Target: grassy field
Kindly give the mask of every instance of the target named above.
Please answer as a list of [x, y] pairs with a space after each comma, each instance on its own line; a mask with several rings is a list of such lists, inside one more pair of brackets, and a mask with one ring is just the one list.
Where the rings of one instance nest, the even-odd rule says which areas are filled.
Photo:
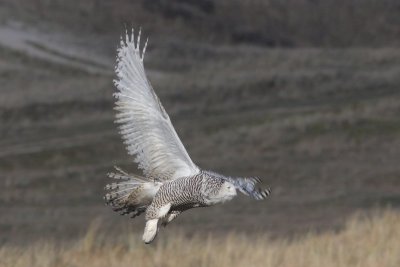
[[[120, 1], [90, 0], [86, 1], [8, 0], [0, 4], [0, 244], [11, 260], [11, 245], [22, 261], [50, 251], [49, 257], [40, 257], [55, 265], [69, 260], [92, 261], [106, 249], [130, 263], [134, 253], [123, 253], [129, 250], [144, 254], [138, 258], [151, 262], [168, 252], [188, 241], [200, 250], [220, 244], [229, 253], [235, 254], [232, 244], [244, 251], [256, 250], [254, 261], [283, 246], [280, 263], [291, 266], [283, 251], [326, 255], [327, 251], [307, 250], [306, 242], [336, 242], [357, 231], [342, 229], [355, 212], [366, 212], [388, 206], [393, 207], [393, 217], [400, 206], [400, 65], [398, 4], [396, 0], [262, 1], [151, 1]], [[234, 176], [259, 176], [265, 185], [273, 188], [269, 200], [258, 202], [242, 196], [224, 205], [188, 211], [171, 224], [155, 246], [143, 248], [139, 240], [144, 224], [143, 217], [133, 220], [116, 214], [103, 203], [104, 186], [109, 182], [105, 174], [117, 165], [131, 172], [138, 171], [125, 150], [115, 124], [113, 106], [115, 53], [124, 24], [143, 28], [143, 38], [150, 37], [144, 63], [150, 80], [194, 162], [203, 168]], [[99, 237], [111, 241], [76, 242], [85, 232], [92, 221], [98, 217], [103, 219], [98, 231], [118, 235], [129, 230], [133, 237], [128, 241]], [[354, 251], [355, 261], [367, 265], [368, 257], [364, 258]], [[356, 225], [379, 225], [377, 217]], [[203, 254], [204, 262], [222, 259]], [[339, 252], [340, 246], [333, 246], [333, 253], [348, 253], [348, 249]], [[250, 238], [261, 233], [269, 238]], [[357, 238], [342, 243], [355, 244]], [[209, 241], [202, 237], [213, 234]], [[267, 258], [278, 261], [273, 254]], [[84, 242], [89, 249], [81, 250]]]
[[189, 237], [173, 232], [166, 233], [162, 232], [155, 243], [151, 245], [145, 245], [140, 241], [140, 237], [137, 233], [125, 234], [119, 238], [111, 237], [98, 230], [98, 223], [92, 224], [85, 237], [75, 242], [64, 243], [59, 241], [43, 241], [30, 244], [25, 247], [7, 246], [0, 247], [0, 267], [29, 267], [33, 266], [48, 267], [84, 267], [161, 266], [165, 267], [186, 266], [208, 266], [231, 267], [239, 266], [288, 267], [346, 267], [362, 266], [367, 267], [397, 267], [400, 263], [400, 213], [390, 210], [386, 210], [368, 215], [358, 215], [350, 219], [342, 230], [334, 232], [326, 232], [321, 234], [311, 233], [301, 237], [289, 239], [272, 239], [265, 235], [244, 235], [232, 233], [216, 237], [210, 234], [206, 237], [196, 235]]
[[[188, 212], [179, 218], [171, 227], [209, 231], [267, 231], [276, 235], [289, 235], [314, 229], [338, 229], [355, 210], [367, 210], [373, 207], [391, 205], [395, 208], [400, 205], [399, 189], [400, 125], [399, 121], [400, 107], [400, 52], [395, 49], [274, 49], [250, 47], [209, 47], [203, 44], [167, 44], [150, 50], [145, 63], [151, 82], [159, 95], [192, 159], [203, 168], [238, 176], [259, 176], [272, 190], [271, 198], [261, 203], [242, 197], [222, 206]], [[3, 47], [0, 51], [0, 74], [4, 82], [0, 92], [0, 137], [0, 170], [3, 185], [0, 189], [0, 237], [2, 242], [15, 242], [40, 238], [44, 231], [49, 237], [66, 238], [78, 236], [95, 217], [103, 217], [108, 225], [130, 223], [138, 231], [142, 231], [143, 221], [119, 217], [103, 204], [104, 185], [108, 182], [105, 175], [116, 164], [135, 173], [135, 167], [125, 150], [113, 121], [112, 75], [94, 75], [73, 67], [38, 60]], [[183, 54], [175, 54], [177, 45]]]

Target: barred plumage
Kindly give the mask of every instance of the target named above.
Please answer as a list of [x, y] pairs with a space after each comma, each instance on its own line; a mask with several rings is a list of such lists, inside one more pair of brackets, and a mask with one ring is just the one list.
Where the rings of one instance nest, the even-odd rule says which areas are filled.
[[124, 215], [129, 214], [133, 217], [145, 212], [146, 225], [143, 239], [147, 244], [154, 239], [158, 230], [159, 220], [165, 226], [173, 220], [182, 212], [191, 208], [209, 206], [231, 200], [236, 194], [236, 190], [256, 199], [265, 199], [271, 192], [267, 189], [261, 189], [256, 185], [262, 181], [258, 178], [236, 178], [224, 176], [210, 171], [204, 171], [194, 164], [180, 140], [166, 112], [146, 76], [143, 63], [147, 40], [141, 53], [140, 46], [140, 30], [136, 42], [133, 29], [131, 35], [126, 32], [125, 39], [121, 38], [121, 43], [118, 51], [116, 71], [117, 79], [113, 81], [118, 90], [114, 95], [117, 100], [115, 109], [117, 112], [116, 121], [119, 125], [120, 132], [129, 154], [135, 156], [135, 161], [143, 171], [144, 177], [129, 174], [116, 167], [116, 173], [109, 173], [108, 177], [117, 180], [104, 188], [109, 191], [105, 196], [106, 203], [112, 206], [114, 210]]

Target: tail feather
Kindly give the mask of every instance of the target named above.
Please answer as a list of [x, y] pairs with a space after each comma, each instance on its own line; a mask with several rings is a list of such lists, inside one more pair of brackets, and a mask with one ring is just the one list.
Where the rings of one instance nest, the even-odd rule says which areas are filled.
[[105, 186], [105, 190], [109, 191], [104, 197], [106, 204], [111, 206], [114, 211], [118, 212], [122, 215], [130, 214], [132, 218], [139, 215], [145, 211], [161, 185], [161, 183], [149, 181], [145, 178], [137, 175], [128, 174], [116, 166], [116, 173], [109, 173], [108, 177], [118, 180]]

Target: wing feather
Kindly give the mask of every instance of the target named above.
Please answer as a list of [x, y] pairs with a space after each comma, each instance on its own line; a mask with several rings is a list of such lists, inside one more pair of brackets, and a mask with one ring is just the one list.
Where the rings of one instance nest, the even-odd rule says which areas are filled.
[[140, 51], [140, 30], [135, 43], [133, 29], [130, 37], [127, 32], [125, 39], [121, 39], [121, 43], [118, 51], [116, 71], [117, 77], [114, 81], [118, 91], [114, 95], [117, 99], [115, 108], [118, 112], [116, 116], [116, 123], [120, 124], [119, 129], [129, 154], [135, 156], [135, 161], [148, 179], [154, 179], [164, 181], [197, 174], [200, 170], [192, 161], [176, 132], [166, 112], [146, 76], [143, 64], [144, 55], [147, 45], [147, 39], [141, 54]]

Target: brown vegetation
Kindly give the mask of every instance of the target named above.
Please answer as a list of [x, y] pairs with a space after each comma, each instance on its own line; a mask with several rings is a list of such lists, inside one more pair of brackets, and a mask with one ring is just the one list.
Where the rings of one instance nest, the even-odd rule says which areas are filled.
[[387, 210], [383, 212], [377, 212], [372, 216], [360, 215], [352, 218], [346, 225], [344, 229], [338, 232], [326, 232], [322, 234], [310, 233], [300, 238], [271, 240], [266, 234], [259, 236], [247, 236], [233, 233], [217, 237], [210, 235], [206, 237], [186, 237], [182, 234], [162, 233], [154, 245], [146, 245], [142, 243], [138, 234], [131, 233], [120, 238], [112, 238], [98, 231], [95, 223], [89, 230], [86, 236], [79, 241], [70, 243], [44, 241], [31, 244], [26, 247], [6, 246], [0, 247], [0, 267], [30, 267], [34, 266], [47, 267], [65, 267], [69, 266], [80, 267], [88, 267], [161, 266], [165, 267], [188, 266], [208, 266], [231, 267], [239, 266], [286, 267], [343, 267], [348, 266], [379, 267], [397, 267], [400, 263], [400, 213], [393, 211]]

